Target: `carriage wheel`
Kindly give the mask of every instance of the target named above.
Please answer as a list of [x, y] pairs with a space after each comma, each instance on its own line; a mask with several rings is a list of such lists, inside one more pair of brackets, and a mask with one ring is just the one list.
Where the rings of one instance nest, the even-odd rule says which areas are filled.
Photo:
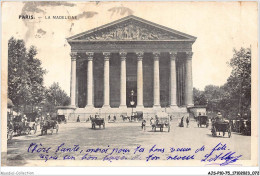
[[170, 126], [168, 126], [168, 132], [170, 132]]
[[59, 127], [58, 123], [56, 126], [56, 133], [58, 133]]

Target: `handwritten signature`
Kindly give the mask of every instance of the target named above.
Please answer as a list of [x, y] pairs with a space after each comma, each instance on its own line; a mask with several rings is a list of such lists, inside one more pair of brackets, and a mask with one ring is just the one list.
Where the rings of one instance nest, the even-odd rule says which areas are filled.
[[[206, 154], [202, 160], [200, 161], [205, 162], [211, 162], [219, 160], [225, 161], [223, 163], [219, 163], [220, 166], [225, 166], [229, 164], [234, 163], [241, 157], [243, 156], [241, 155], [236, 155], [235, 157], [236, 152], [234, 152], [230, 151], [226, 152], [228, 150], [226, 144], [222, 144], [221, 142], [215, 146], [211, 151], [210, 153]], [[217, 153], [217, 151], [221, 151], [221, 153]]]

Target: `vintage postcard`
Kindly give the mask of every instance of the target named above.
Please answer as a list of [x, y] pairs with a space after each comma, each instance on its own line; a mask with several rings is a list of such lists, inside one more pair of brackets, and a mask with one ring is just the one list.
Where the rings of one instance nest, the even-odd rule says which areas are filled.
[[216, 167], [245, 166], [258, 166], [258, 86], [258, 3], [253, 1], [241, 2], [98, 2], [79, 2], [59, 1], [43, 2], [25, 1], [23, 2], [2, 2], [2, 19], [1, 118], [2, 136], [1, 166], [212, 166]]

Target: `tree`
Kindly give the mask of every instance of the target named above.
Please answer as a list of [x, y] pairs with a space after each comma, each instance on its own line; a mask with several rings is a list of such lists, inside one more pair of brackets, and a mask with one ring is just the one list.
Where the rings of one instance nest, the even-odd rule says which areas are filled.
[[224, 90], [225, 89], [227, 93], [227, 97], [230, 101], [231, 106], [230, 106], [228, 110], [232, 112], [232, 114], [236, 114], [240, 113], [242, 116], [246, 113], [251, 113], [250, 106], [251, 108], [251, 49], [249, 48], [242, 48], [239, 50], [234, 50], [233, 59], [232, 57], [228, 65], [233, 68], [231, 74], [226, 83], [224, 86]]
[[207, 104], [207, 100], [205, 95], [204, 92], [205, 91], [201, 91], [195, 88], [193, 88], [194, 103], [194, 105], [205, 105]]
[[66, 93], [65, 91], [61, 89], [61, 88], [57, 82], [55, 82], [47, 89], [46, 90], [46, 100], [45, 107], [46, 111], [50, 112], [54, 112], [56, 106], [66, 106], [70, 104], [70, 98]]
[[[34, 92], [38, 93], [43, 92], [43, 82], [37, 82], [41, 85], [39, 90], [39, 86], [35, 86], [35, 81], [31, 78], [34, 77], [37, 81], [38, 77], [42, 78], [44, 73], [45, 73], [41, 67], [41, 64], [39, 60], [34, 58], [37, 53], [35, 48], [29, 50], [29, 54], [26, 50], [25, 44], [23, 40], [17, 40], [12, 37], [8, 42], [8, 96], [13, 102], [15, 106], [15, 109], [22, 110], [28, 105], [35, 105], [38, 101], [35, 100], [40, 96], [35, 96]], [[42, 70], [42, 72], [36, 74], [29, 71], [33, 69], [36, 71]], [[35, 61], [39, 63], [33, 68], [31, 66]], [[34, 52], [35, 54], [31, 54]]]
[[37, 105], [43, 99], [44, 93], [43, 80], [43, 76], [45, 72], [41, 66], [41, 61], [35, 57], [37, 53], [36, 48], [32, 47], [27, 51], [25, 46], [25, 42], [22, 40], [17, 40], [12, 37], [8, 42], [8, 96], [13, 102], [15, 106], [15, 109], [24, 110], [26, 106], [31, 105], [32, 107]]
[[43, 76], [46, 72], [41, 66], [41, 62], [39, 59], [35, 58], [37, 54], [37, 51], [35, 47], [33, 46], [31, 46], [27, 54], [27, 70], [31, 84], [31, 93], [33, 98], [31, 99], [30, 103], [33, 105], [39, 104], [44, 98], [44, 91], [43, 80]]

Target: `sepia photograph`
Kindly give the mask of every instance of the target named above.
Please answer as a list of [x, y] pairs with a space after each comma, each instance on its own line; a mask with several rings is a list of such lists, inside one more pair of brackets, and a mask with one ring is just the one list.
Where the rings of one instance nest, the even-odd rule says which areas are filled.
[[258, 115], [258, 7], [257, 1], [231, 2], [105, 2], [45, 1], [25, 1], [23, 2], [2, 2], [1, 113], [1, 133], [2, 137], [1, 156], [1, 166], [173, 166], [189, 166], [228, 167], [259, 166], [258, 149], [259, 136]]

